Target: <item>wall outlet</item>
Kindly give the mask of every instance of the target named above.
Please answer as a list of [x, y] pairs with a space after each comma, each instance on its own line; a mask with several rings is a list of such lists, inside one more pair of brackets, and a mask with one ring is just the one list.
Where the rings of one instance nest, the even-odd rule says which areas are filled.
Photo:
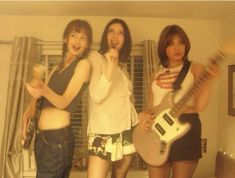
[[206, 153], [207, 151], [207, 139], [206, 138], [202, 138], [201, 143], [201, 145], [202, 153]]

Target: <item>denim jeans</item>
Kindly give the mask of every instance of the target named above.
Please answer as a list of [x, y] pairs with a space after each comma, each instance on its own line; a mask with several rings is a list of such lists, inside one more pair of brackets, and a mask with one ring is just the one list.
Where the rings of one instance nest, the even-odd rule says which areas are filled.
[[63, 128], [54, 130], [38, 131], [35, 140], [35, 156], [36, 160], [37, 172], [36, 178], [68, 178], [69, 176], [72, 165], [72, 162], [74, 150], [74, 138], [72, 130], [70, 126]]

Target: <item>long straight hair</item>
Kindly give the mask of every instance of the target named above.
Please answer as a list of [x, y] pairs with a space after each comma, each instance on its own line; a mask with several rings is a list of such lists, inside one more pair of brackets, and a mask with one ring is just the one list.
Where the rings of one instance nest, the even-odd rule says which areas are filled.
[[132, 44], [131, 36], [130, 33], [129, 29], [127, 25], [123, 20], [119, 19], [112, 19], [106, 26], [103, 33], [101, 40], [99, 52], [102, 54], [106, 53], [109, 49], [109, 46], [107, 38], [108, 31], [111, 25], [114, 24], [120, 24], [122, 27], [124, 31], [124, 42], [122, 47], [119, 53], [121, 63], [122, 62], [126, 62], [128, 59], [130, 55]]

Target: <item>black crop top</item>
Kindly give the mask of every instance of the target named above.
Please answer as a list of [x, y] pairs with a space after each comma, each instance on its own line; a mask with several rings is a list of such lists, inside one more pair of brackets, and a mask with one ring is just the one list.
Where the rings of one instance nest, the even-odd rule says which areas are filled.
[[[80, 60], [76, 59], [67, 67], [62, 71], [60, 72], [59, 70], [55, 70], [50, 79], [49, 78], [48, 87], [51, 89], [56, 93], [61, 95], [62, 94], [64, 93], [74, 73], [75, 69], [77, 65]], [[79, 103], [82, 98], [82, 95], [87, 87], [89, 83], [88, 81], [86, 84], [85, 82], [79, 92], [71, 102], [64, 110], [65, 110], [73, 114], [78, 106]], [[42, 108], [51, 107], [56, 107], [45, 98], [43, 98], [43, 101]]]

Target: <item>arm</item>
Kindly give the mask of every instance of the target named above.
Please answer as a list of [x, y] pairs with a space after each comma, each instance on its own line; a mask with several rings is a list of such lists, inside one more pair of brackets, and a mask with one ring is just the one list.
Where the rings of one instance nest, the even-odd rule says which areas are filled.
[[149, 85], [147, 87], [148, 92], [148, 96], [147, 100], [148, 98], [146, 110], [149, 111], [151, 111], [152, 110], [154, 106], [153, 105], [153, 96], [152, 87], [152, 83], [153, 83], [155, 78], [156, 72], [153, 72], [151, 78], [151, 82], [147, 84]]
[[[197, 93], [194, 98], [195, 102], [194, 108], [196, 111], [197, 112], [201, 112], [205, 110], [208, 104], [211, 97], [212, 92], [211, 91], [213, 85], [213, 81], [216, 76], [217, 76], [218, 72], [218, 67], [216, 66], [209, 66], [207, 69], [207, 70], [210, 74], [210, 78], [204, 84]], [[192, 69], [191, 69], [194, 76], [195, 80], [197, 80], [201, 74], [205, 69], [205, 65], [204, 67], [202, 64], [193, 64]]]
[[105, 66], [102, 66], [102, 62], [103, 58], [98, 52], [93, 52], [89, 57], [92, 67], [92, 71], [91, 82], [89, 86], [89, 92], [91, 97], [94, 102], [99, 103], [103, 101], [106, 97], [108, 95], [111, 84], [111, 78], [114, 67], [115, 69], [115, 64], [109, 63], [109, 61], [106, 69]]
[[152, 77], [151, 75], [151, 81], [148, 85], [147, 90], [148, 92], [147, 105], [144, 111], [140, 112], [139, 115], [139, 124], [142, 129], [148, 131], [146, 130], [150, 130], [152, 127], [153, 122], [154, 124], [154, 119], [151, 114], [152, 110], [154, 106], [153, 105], [153, 93], [151, 87], [151, 85], [154, 79], [155, 75], [155, 74], [154, 72]]
[[[79, 92], [82, 87], [83, 84], [89, 80], [90, 68], [90, 63], [86, 60], [81, 60], [77, 65], [73, 75], [65, 91], [62, 95], [60, 95], [56, 93], [47, 86], [45, 84], [41, 83], [41, 86], [38, 88], [33, 88], [29, 85], [26, 85], [27, 89], [30, 93], [33, 96], [37, 98], [37, 96], [43, 96], [49, 100], [56, 108], [61, 109], [65, 109]], [[57, 81], [60, 82], [64, 82], [62, 81]]]

